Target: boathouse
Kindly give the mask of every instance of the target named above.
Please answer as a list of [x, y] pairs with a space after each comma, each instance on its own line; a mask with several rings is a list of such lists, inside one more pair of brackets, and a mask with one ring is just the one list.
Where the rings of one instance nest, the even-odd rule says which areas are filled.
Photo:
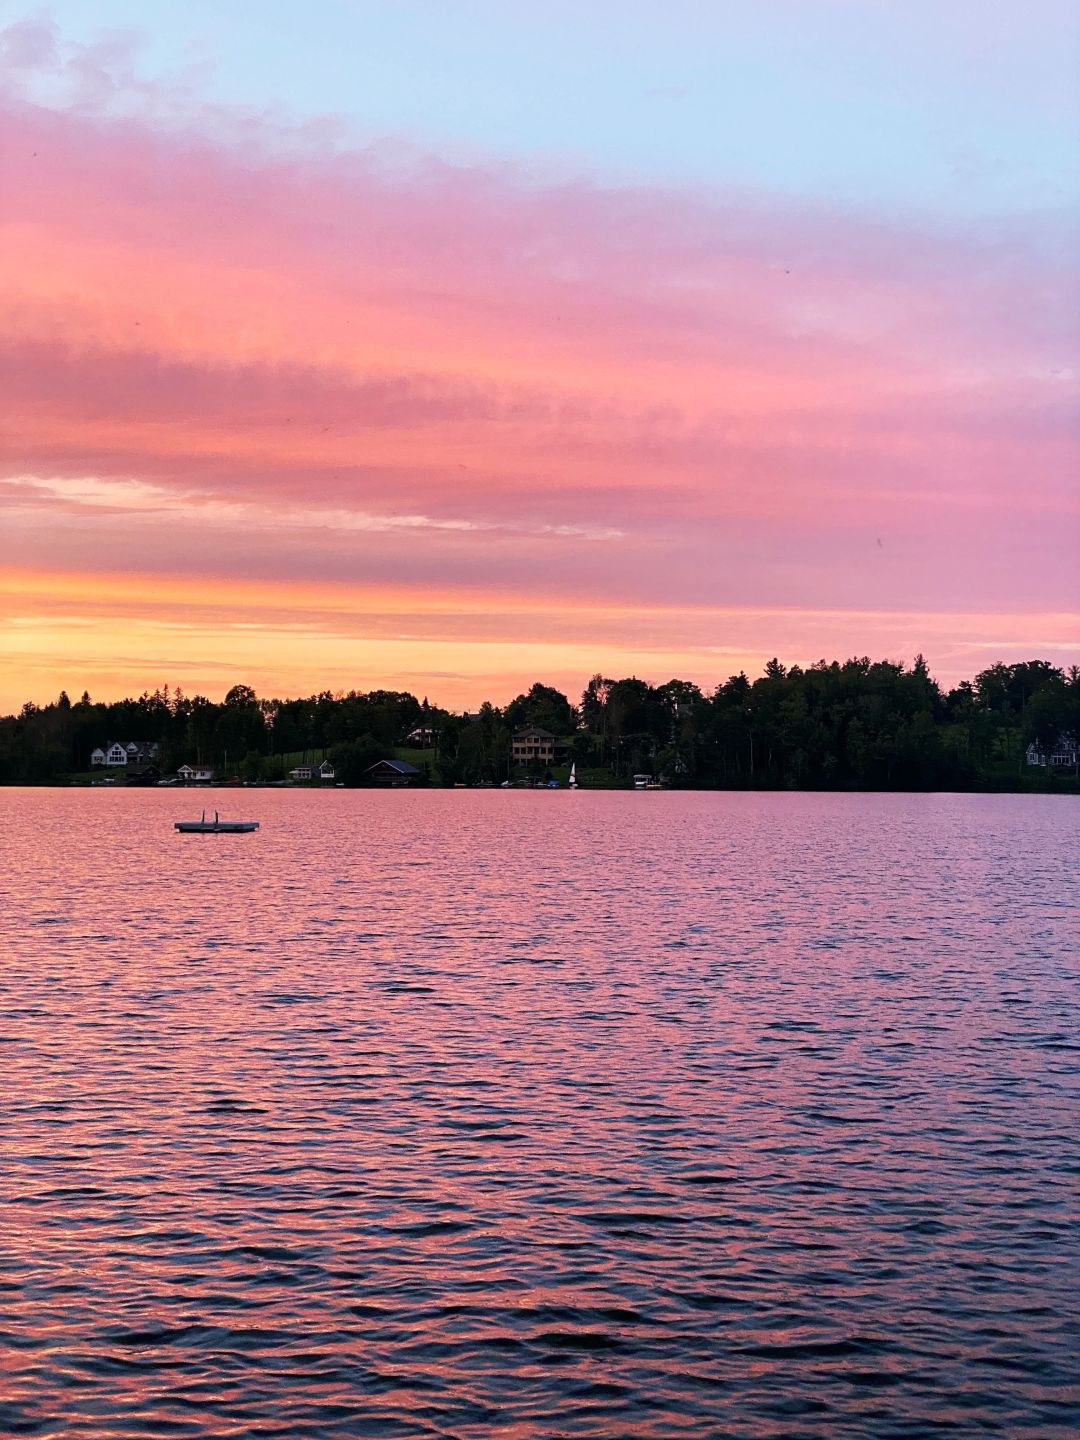
[[408, 786], [422, 775], [420, 770], [407, 762], [395, 759], [378, 761], [364, 772], [364, 779], [371, 784], [386, 786]]

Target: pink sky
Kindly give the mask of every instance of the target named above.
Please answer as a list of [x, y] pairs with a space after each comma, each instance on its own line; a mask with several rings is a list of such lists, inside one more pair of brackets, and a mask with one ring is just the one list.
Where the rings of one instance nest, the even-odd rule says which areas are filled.
[[939, 678], [951, 682], [1000, 657], [1080, 662], [1075, 236], [1055, 212], [948, 221], [750, 191], [542, 176], [506, 160], [453, 162], [396, 141], [358, 147], [325, 130], [194, 105], [177, 115], [153, 87], [126, 108], [32, 102], [11, 82], [3, 106], [0, 363], [7, 416], [0, 455], [2, 710], [86, 686], [99, 698], [172, 682], [216, 695], [238, 679], [275, 693], [400, 684], [456, 705], [504, 699], [537, 677], [577, 691], [592, 670], [713, 682], [776, 654], [790, 662], [861, 653], [900, 659], [924, 650]]

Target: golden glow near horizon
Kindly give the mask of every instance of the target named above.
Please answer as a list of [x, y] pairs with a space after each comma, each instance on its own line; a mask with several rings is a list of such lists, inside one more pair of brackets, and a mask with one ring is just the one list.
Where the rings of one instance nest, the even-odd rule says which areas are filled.
[[[754, 642], [763, 629], [793, 637], [784, 660], [806, 664], [820, 657], [810, 642], [832, 632], [839, 642], [852, 620], [851, 612], [764, 611], [754, 608], [623, 606], [590, 607], [583, 600], [560, 598], [545, 607], [547, 638], [521, 634], [536, 612], [522, 596], [379, 589], [344, 584], [205, 581], [197, 577], [60, 574], [7, 570], [0, 573], [0, 614], [6, 639], [1, 709], [15, 709], [27, 698], [43, 704], [64, 687], [74, 696], [88, 688], [96, 699], [112, 699], [169, 684], [217, 698], [239, 680], [266, 696], [381, 687], [421, 691], [449, 706], [470, 707], [487, 698], [502, 704], [535, 677], [561, 686], [574, 698], [597, 667], [612, 675], [636, 674], [658, 681], [678, 675], [709, 687], [741, 669], [757, 674], [771, 654]], [[1052, 634], [1079, 621], [1076, 615], [1015, 616], [913, 613], [866, 615], [892, 656], [913, 653], [924, 636], [955, 658], [955, 678], [971, 673], [1002, 649], [1021, 643], [1033, 622], [1054, 654]]]

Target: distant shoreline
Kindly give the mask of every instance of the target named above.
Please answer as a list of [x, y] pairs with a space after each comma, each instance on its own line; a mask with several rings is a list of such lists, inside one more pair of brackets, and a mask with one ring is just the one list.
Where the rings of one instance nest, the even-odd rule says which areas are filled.
[[618, 784], [580, 785], [572, 792], [564, 783], [556, 787], [514, 785], [506, 787], [500, 785], [438, 784], [390, 786], [370, 785], [318, 785], [265, 783], [182, 785], [98, 784], [82, 781], [47, 780], [38, 782], [0, 782], [0, 789], [121, 792], [126, 793], [168, 792], [177, 796], [212, 793], [233, 795], [267, 791], [296, 794], [392, 793], [515, 792], [622, 794], [707, 794], [889, 794], [906, 795], [955, 794], [960, 795], [1009, 794], [1080, 797], [1080, 776], [1057, 777], [1053, 782], [1015, 783], [991, 782], [963, 787], [937, 787], [773, 786], [664, 785], [647, 792], [638, 791], [631, 785]]
[[0, 717], [0, 784], [88, 785], [110, 777], [117, 786], [257, 784], [368, 787], [502, 788], [503, 784], [567, 787], [573, 775], [581, 789], [649, 788], [812, 793], [1080, 793], [1080, 665], [1065, 670], [1042, 659], [990, 666], [946, 693], [919, 655], [912, 664], [860, 658], [787, 667], [775, 658], [754, 682], [740, 672], [707, 694], [691, 681], [675, 679], [656, 685], [637, 678], [592, 676], [578, 701], [540, 681], [501, 707], [486, 702], [477, 710], [455, 714], [405, 691], [326, 692], [291, 700], [260, 699], [249, 685], [233, 685], [220, 703], [166, 688], [119, 701], [95, 703], [86, 692], [74, 703], [64, 691], [45, 708], [26, 703], [17, 715]]

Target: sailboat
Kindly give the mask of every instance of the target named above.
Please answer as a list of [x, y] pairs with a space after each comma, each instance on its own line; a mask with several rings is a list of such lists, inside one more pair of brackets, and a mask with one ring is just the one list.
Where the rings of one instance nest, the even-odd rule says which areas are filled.
[[568, 781], [568, 785], [570, 789], [575, 790], [579, 788], [576, 773], [576, 762], [573, 762], [570, 769]]

